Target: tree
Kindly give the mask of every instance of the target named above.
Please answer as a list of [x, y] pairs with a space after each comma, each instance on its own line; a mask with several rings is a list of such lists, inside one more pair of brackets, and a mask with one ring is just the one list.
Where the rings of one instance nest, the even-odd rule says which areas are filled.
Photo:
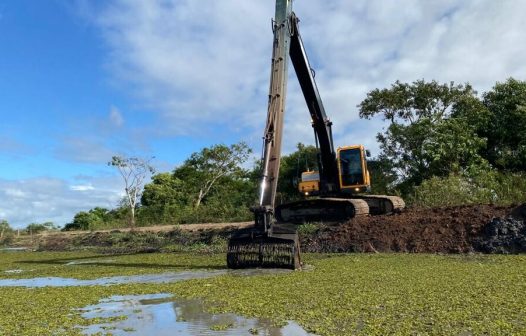
[[164, 172], [166, 173], [160, 173], [152, 176], [151, 182], [145, 185], [141, 198], [141, 206], [149, 206], [162, 207], [168, 205], [172, 205], [176, 204], [181, 206], [187, 204], [188, 200], [188, 193], [185, 189], [185, 182], [173, 175], [173, 174]]
[[135, 157], [131, 157], [113, 156], [108, 165], [117, 168], [124, 181], [126, 198], [127, 204], [130, 210], [131, 217], [130, 224], [131, 228], [135, 226], [135, 211], [143, 189], [145, 180], [149, 174], [153, 174], [156, 170], [150, 164], [153, 157], [147, 160]]
[[470, 85], [440, 84], [435, 81], [429, 82], [420, 80], [411, 84], [396, 82], [388, 89], [373, 89], [358, 106], [360, 110], [360, 117], [368, 119], [380, 114], [390, 123], [386, 131], [377, 135], [381, 150], [380, 160], [388, 160], [396, 172], [400, 181], [404, 181], [406, 185], [418, 185], [424, 180], [433, 176], [446, 176], [451, 172], [486, 164], [479, 153], [485, 147], [485, 139], [478, 137], [475, 127], [466, 118], [453, 118], [457, 109], [469, 109], [469, 113], [479, 116], [485, 115], [485, 111], [478, 102], [477, 94]]
[[6, 220], [1, 220], [0, 223], [0, 238], [3, 238], [5, 234], [12, 231], [12, 229], [9, 224]]
[[49, 222], [39, 223], [32, 223], [27, 226], [25, 230], [30, 234], [37, 234], [41, 232], [46, 231], [57, 230], [58, 228], [59, 227], [55, 226], [53, 222], [47, 221]]
[[391, 164], [388, 160], [384, 159], [368, 159], [367, 162], [367, 167], [370, 174], [371, 184], [371, 194], [392, 194], [397, 178], [393, 168]]
[[72, 223], [68, 223], [64, 228], [65, 231], [74, 230], [92, 230], [96, 228], [101, 226], [106, 220], [108, 214], [108, 210], [104, 208], [97, 207], [86, 212], [87, 211], [81, 211], [74, 216]]
[[193, 188], [188, 189], [188, 184], [176, 177], [171, 173], [161, 173], [156, 175], [152, 176], [152, 181], [145, 185], [143, 193], [141, 197], [141, 207], [139, 208], [138, 217], [141, 221], [148, 223], [177, 223], [184, 214], [187, 207], [192, 207], [192, 200]]
[[222, 145], [215, 145], [209, 148], [205, 148], [198, 152], [194, 153], [184, 162], [182, 166], [174, 170], [174, 176], [187, 184], [191, 181], [191, 187], [195, 192], [195, 198], [194, 207], [196, 210], [215, 185], [221, 178], [228, 177], [245, 173], [242, 164], [245, 163], [252, 151], [245, 142], [241, 142], [230, 146]]
[[526, 81], [521, 81], [510, 78], [505, 83], [496, 83], [492, 90], [483, 94], [483, 103], [490, 113], [488, 122], [484, 124], [480, 124], [477, 131], [482, 136], [486, 136], [488, 140], [486, 155], [489, 162], [494, 166], [500, 169], [515, 171], [526, 171]]

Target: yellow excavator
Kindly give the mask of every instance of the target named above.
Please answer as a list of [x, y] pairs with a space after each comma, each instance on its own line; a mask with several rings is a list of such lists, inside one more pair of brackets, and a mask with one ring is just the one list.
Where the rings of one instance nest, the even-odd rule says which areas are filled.
[[[269, 267], [301, 268], [299, 241], [296, 224], [324, 221], [335, 222], [348, 220], [356, 216], [388, 214], [404, 208], [406, 203], [398, 196], [372, 195], [367, 193], [370, 189], [370, 178], [366, 163], [367, 152], [362, 145], [345, 146], [335, 149], [332, 134], [332, 123], [327, 117], [299, 31], [299, 20], [292, 10], [292, 0], [277, 0], [273, 30], [274, 35], [267, 117], [263, 140], [263, 170], [259, 193], [259, 204], [251, 208], [255, 217], [254, 227], [236, 231], [228, 242], [227, 262], [228, 268]], [[289, 203], [275, 205], [281, 153], [281, 147], [287, 83], [287, 71], [289, 56], [293, 65], [311, 117], [318, 154], [318, 171], [304, 172], [298, 189], [307, 198]]]
[[[337, 156], [339, 171], [338, 173], [340, 177], [339, 179], [340, 189], [352, 189], [354, 193], [370, 191], [370, 177], [365, 158], [361, 155], [354, 160], [348, 156], [353, 154], [358, 156], [358, 153], [365, 152], [367, 157], [369, 154], [362, 145], [355, 145], [351, 146], [346, 146], [337, 149]], [[298, 192], [306, 198], [320, 195], [320, 172], [308, 170], [309, 171], [302, 172], [298, 187]], [[344, 151], [344, 155], [343, 162], [340, 152]], [[352, 165], [346, 163], [353, 161]]]

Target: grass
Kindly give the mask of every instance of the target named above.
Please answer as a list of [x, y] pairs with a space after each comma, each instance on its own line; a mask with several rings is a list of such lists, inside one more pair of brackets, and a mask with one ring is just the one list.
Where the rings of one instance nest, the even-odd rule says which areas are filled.
[[[85, 325], [94, 322], [81, 318], [77, 309], [112, 295], [170, 293], [186, 298], [200, 297], [209, 302], [212, 310], [233, 312], [249, 317], [266, 317], [281, 325], [287, 320], [295, 320], [306, 329], [319, 335], [471, 335], [526, 335], [526, 256], [480, 255], [462, 255], [448, 256], [413, 254], [364, 254], [328, 255], [310, 254], [303, 258], [313, 267], [306, 271], [252, 277], [226, 276], [167, 284], [135, 284], [106, 286], [26, 289], [22, 288], [0, 289], [0, 335], [74, 335], [80, 332], [74, 325]], [[0, 253], [0, 276], [15, 278], [55, 275], [87, 279], [110, 275], [139, 274], [188, 269], [199, 267], [224, 268], [224, 255], [212, 254], [141, 254], [121, 256], [103, 256], [85, 253]], [[79, 258], [84, 260], [113, 259], [117, 261], [114, 265], [106, 263], [65, 266], [66, 261]], [[7, 274], [2, 271], [10, 269], [33, 269], [21, 274]]]

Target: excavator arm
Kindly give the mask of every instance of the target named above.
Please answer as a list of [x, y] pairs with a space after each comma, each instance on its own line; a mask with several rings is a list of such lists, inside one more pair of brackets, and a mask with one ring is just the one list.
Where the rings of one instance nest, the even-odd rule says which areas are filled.
[[285, 267], [295, 269], [300, 268], [299, 241], [295, 227], [276, 225], [274, 213], [280, 162], [283, 125], [287, 87], [288, 65], [288, 57], [290, 48], [291, 34], [292, 0], [276, 0], [275, 18], [273, 22], [273, 50], [272, 54], [267, 116], [263, 140], [262, 176], [259, 193], [259, 204], [251, 209], [255, 217], [255, 227], [236, 232], [229, 240], [227, 256], [227, 264], [229, 268], [263, 267]]
[[[368, 177], [365, 161], [365, 151], [362, 145], [342, 147], [335, 151], [330, 121], [326, 115], [301, 37], [298, 25], [299, 20], [292, 11], [292, 0], [276, 0], [276, 10], [273, 25], [273, 46], [267, 116], [263, 140], [262, 173], [258, 205], [252, 208], [255, 219], [254, 227], [235, 232], [228, 243], [227, 262], [228, 268], [265, 267], [285, 267], [295, 269], [300, 268], [299, 240], [295, 224], [286, 223], [300, 223], [308, 221], [339, 221], [362, 215], [389, 213], [404, 207], [403, 199], [394, 196], [376, 195], [359, 196], [354, 194], [369, 185]], [[311, 117], [319, 152], [320, 197], [316, 199], [309, 199], [276, 206], [275, 202], [279, 172], [288, 70], [288, 55], [293, 65]]]
[[327, 116], [314, 78], [314, 73], [310, 65], [306, 51], [303, 44], [299, 30], [299, 20], [294, 13], [291, 13], [290, 22], [291, 29], [290, 56], [293, 65], [310, 114], [317, 142], [320, 148], [318, 161], [320, 177], [320, 186], [324, 189], [320, 191], [327, 195], [338, 191], [339, 184], [337, 180], [338, 174], [336, 156], [332, 133], [332, 123]]
[[268, 101], [267, 119], [263, 139], [264, 143], [263, 148], [263, 170], [260, 188], [259, 206], [263, 208], [262, 211], [267, 212], [274, 207], [278, 181], [281, 152], [281, 148], [283, 125], [287, 87], [288, 63], [288, 57], [290, 46], [290, 20], [292, 4], [292, 0], [278, 0], [276, 3], [276, 10], [275, 19], [273, 23], [273, 48], [271, 64], [270, 83]]
[[261, 212], [270, 213], [274, 209], [279, 171], [283, 125], [285, 107], [287, 84], [288, 63], [287, 54], [289, 55], [293, 65], [310, 114], [317, 142], [320, 147], [319, 167], [321, 184], [325, 189], [322, 193], [327, 194], [338, 191], [338, 173], [336, 156], [332, 133], [332, 123], [327, 116], [322, 102], [299, 30], [299, 20], [291, 9], [291, 0], [278, 0], [276, 6], [276, 16], [273, 26], [274, 32], [267, 119], [264, 135], [263, 170], [260, 192], [259, 206], [264, 208]]

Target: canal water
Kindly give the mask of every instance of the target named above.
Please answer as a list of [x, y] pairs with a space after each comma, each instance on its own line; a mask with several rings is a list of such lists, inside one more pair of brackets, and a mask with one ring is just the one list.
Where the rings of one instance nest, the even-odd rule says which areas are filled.
[[[213, 277], [226, 274], [237, 276], [249, 276], [258, 275], [287, 273], [292, 271], [283, 269], [257, 269], [235, 270], [199, 270], [189, 271], [171, 272], [156, 274], [106, 277], [87, 280], [81, 280], [72, 278], [52, 277], [41, 277], [22, 279], [0, 279], [0, 287], [30, 287], [28, 288], [51, 287], [78, 286], [110, 285], [134, 283], [168, 283], [194, 279], [200, 279]], [[21, 273], [23, 270], [9, 270], [5, 273]]]
[[90, 335], [110, 333], [117, 336], [134, 335], [155, 335], [159, 336], [178, 335], [233, 335], [296, 336], [313, 336], [296, 323], [290, 320], [285, 327], [277, 327], [270, 321], [263, 319], [251, 319], [231, 314], [213, 314], [206, 312], [206, 306], [201, 300], [193, 300], [177, 299], [169, 294], [154, 294], [148, 295], [115, 296], [101, 300], [98, 304], [89, 306], [82, 309], [82, 316], [87, 319], [98, 318], [106, 318], [126, 316], [126, 319], [118, 319], [112, 322], [96, 324], [81, 328], [83, 334]]

